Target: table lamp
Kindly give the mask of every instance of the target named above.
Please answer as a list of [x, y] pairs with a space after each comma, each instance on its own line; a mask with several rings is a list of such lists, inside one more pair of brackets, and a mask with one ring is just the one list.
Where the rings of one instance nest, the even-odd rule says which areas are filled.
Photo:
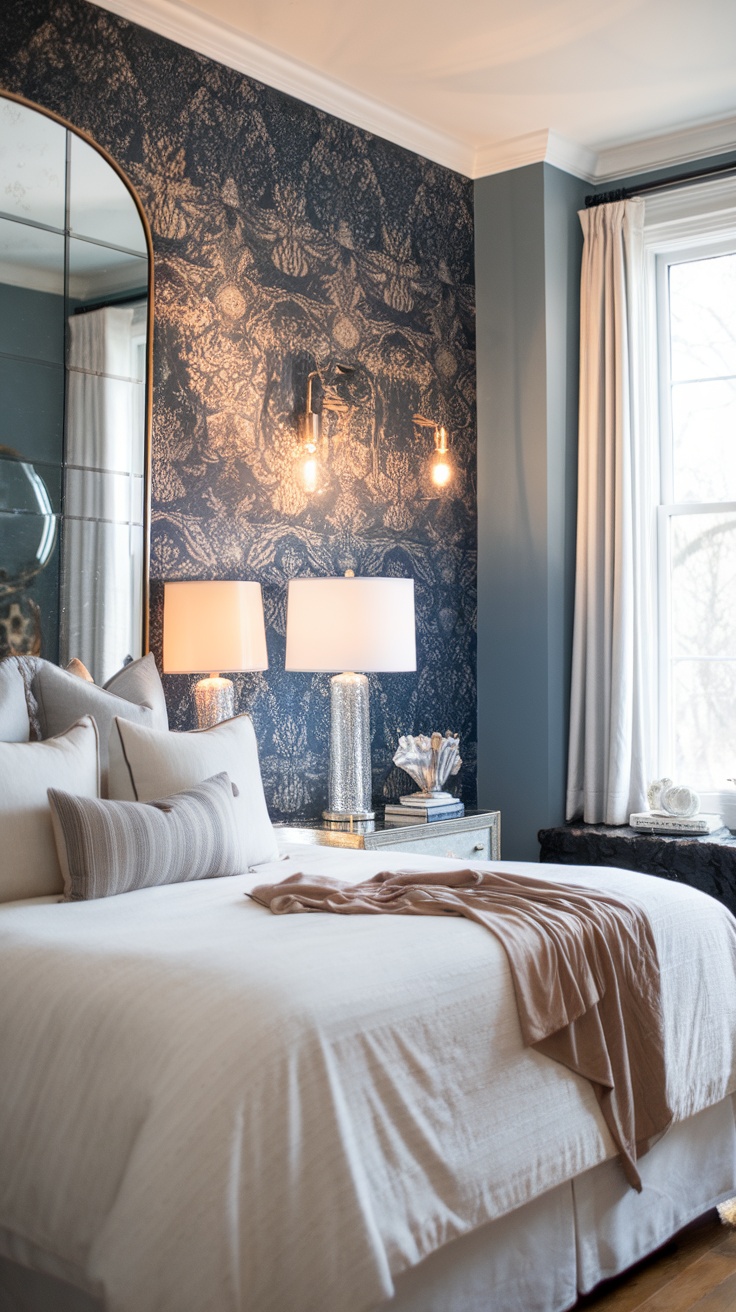
[[235, 715], [234, 686], [230, 679], [220, 677], [220, 671], [248, 671], [265, 670], [268, 666], [261, 588], [260, 583], [245, 581], [187, 581], [166, 583], [164, 588], [163, 671], [172, 674], [211, 672], [195, 685], [194, 694], [198, 726], [201, 730]]
[[356, 577], [349, 570], [344, 578], [293, 579], [288, 584], [285, 668], [292, 671], [335, 672], [330, 685], [330, 733], [329, 806], [322, 814], [326, 820], [346, 822], [373, 819], [371, 773], [368, 672], [415, 671], [416, 665], [414, 579]]

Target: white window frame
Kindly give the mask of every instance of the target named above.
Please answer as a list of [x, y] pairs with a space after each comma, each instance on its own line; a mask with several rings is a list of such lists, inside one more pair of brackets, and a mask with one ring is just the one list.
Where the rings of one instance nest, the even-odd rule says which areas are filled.
[[[653, 537], [655, 557], [651, 563], [657, 598], [656, 649], [653, 662], [657, 691], [656, 703], [658, 775], [671, 774], [674, 753], [669, 716], [669, 665], [667, 660], [670, 614], [668, 542], [670, 521], [676, 516], [736, 510], [736, 502], [674, 503], [672, 471], [668, 443], [661, 441], [663, 425], [671, 432], [670, 399], [668, 273], [671, 264], [736, 252], [736, 178], [726, 178], [646, 198], [644, 233], [647, 286], [644, 307], [646, 361], [656, 373], [657, 386], [648, 389], [641, 415], [646, 429], [644, 447], [654, 454], [655, 473], [651, 486], [656, 498], [656, 533]], [[701, 791], [701, 810], [720, 813], [730, 827], [736, 828], [736, 788]], [[734, 743], [734, 772], [736, 777], [736, 737]]]

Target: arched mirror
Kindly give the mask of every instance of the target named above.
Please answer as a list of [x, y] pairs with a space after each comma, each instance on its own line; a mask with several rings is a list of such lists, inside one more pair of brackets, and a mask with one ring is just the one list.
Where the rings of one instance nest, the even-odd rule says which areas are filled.
[[0, 552], [0, 655], [32, 653], [63, 663], [77, 656], [100, 683], [147, 647], [148, 521], [147, 366], [150, 286], [147, 234], [135, 199], [119, 173], [95, 147], [59, 121], [23, 103], [0, 96]]

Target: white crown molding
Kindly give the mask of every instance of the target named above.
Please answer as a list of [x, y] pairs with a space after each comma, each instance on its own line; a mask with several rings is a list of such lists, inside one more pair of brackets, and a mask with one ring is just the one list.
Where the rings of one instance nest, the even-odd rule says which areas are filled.
[[568, 139], [553, 130], [545, 129], [518, 137], [488, 144], [476, 149], [472, 177], [479, 178], [540, 162], [546, 162], [589, 182], [594, 182], [596, 157], [595, 152]]
[[387, 106], [247, 36], [221, 21], [212, 19], [178, 0], [93, 0], [97, 5], [293, 97], [466, 176], [472, 176], [474, 147]]
[[545, 160], [548, 145], [549, 131], [545, 129], [518, 137], [489, 143], [476, 149], [473, 164], [472, 178], [480, 178]]
[[682, 163], [736, 149], [736, 117], [701, 124], [596, 151], [547, 129], [478, 146], [443, 132], [371, 98], [201, 12], [180, 0], [93, 0], [98, 6], [362, 129], [473, 179], [545, 161], [592, 184]]
[[569, 139], [550, 129], [546, 158], [546, 162], [587, 182], [593, 182], [596, 175], [597, 156], [594, 150]]
[[668, 133], [598, 150], [594, 181], [603, 182], [705, 158], [736, 149], [736, 117], [732, 117], [696, 124]]

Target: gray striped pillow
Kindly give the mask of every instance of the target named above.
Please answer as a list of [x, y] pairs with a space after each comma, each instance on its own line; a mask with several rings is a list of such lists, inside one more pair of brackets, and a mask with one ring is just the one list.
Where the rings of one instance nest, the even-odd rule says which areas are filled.
[[50, 788], [48, 794], [58, 855], [64, 878], [65, 901], [101, 898], [151, 886], [238, 874], [242, 871], [240, 836], [233, 804], [233, 790], [229, 776], [223, 772], [171, 797], [146, 803], [102, 800], [77, 796]]

